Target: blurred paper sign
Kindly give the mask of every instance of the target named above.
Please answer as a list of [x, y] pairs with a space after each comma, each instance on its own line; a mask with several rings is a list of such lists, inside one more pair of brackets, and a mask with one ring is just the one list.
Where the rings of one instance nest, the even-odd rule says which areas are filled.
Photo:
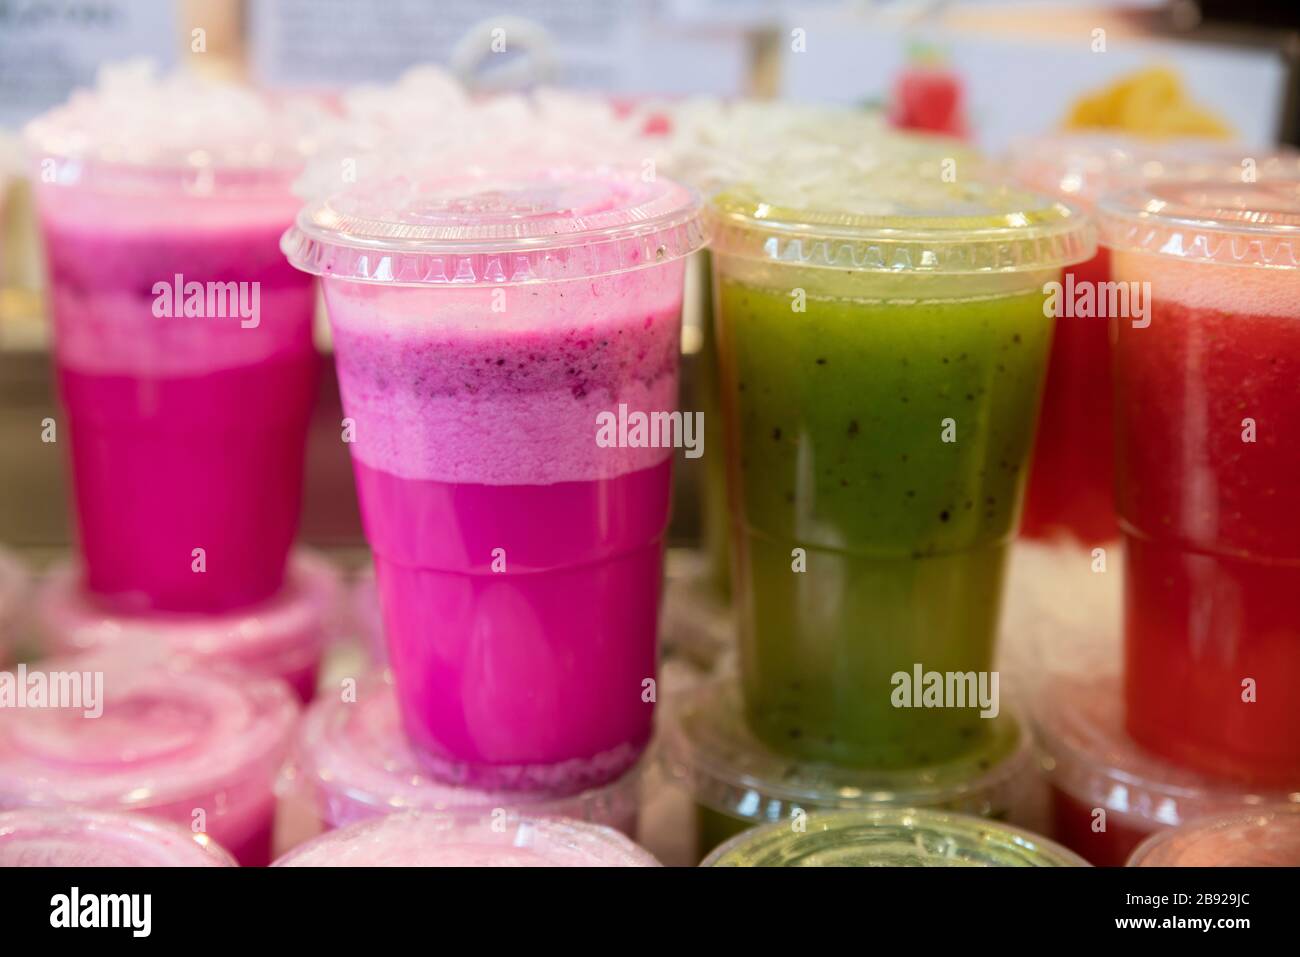
[[623, 94], [737, 93], [746, 80], [747, 50], [744, 35], [737, 30], [686, 32], [671, 21], [657, 17], [657, 5], [649, 0], [517, 0], [492, 4], [472, 0], [251, 0], [249, 47], [253, 78], [271, 87], [310, 90], [336, 90], [351, 84], [390, 82], [413, 64], [432, 63], [453, 68], [480, 88], [554, 83]]
[[146, 56], [168, 69], [176, 62], [179, 41], [175, 4], [170, 0], [0, 0], [0, 127], [15, 128], [37, 114], [63, 101], [75, 87], [93, 84], [97, 70], [101, 63]]

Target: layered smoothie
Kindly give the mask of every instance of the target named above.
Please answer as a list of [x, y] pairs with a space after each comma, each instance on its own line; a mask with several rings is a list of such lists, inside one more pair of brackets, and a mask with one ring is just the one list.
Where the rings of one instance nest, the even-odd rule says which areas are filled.
[[[87, 587], [132, 610], [219, 611], [266, 599], [279, 587], [298, 520], [307, 422], [315, 396], [319, 362], [311, 339], [312, 282], [282, 259], [277, 242], [294, 208], [286, 192], [275, 205], [237, 208], [181, 198], [151, 206], [106, 200], [100, 203], [44, 189], [41, 197], [60, 394], [69, 417], [68, 437]], [[258, 289], [257, 327], [236, 316], [156, 315], [161, 288], [174, 289], [177, 275], [207, 290], [212, 282], [224, 289]], [[197, 567], [195, 549], [203, 549], [203, 562]]]
[[[571, 792], [616, 779], [636, 762], [651, 731], [662, 539], [668, 518], [672, 447], [600, 430], [603, 418], [671, 412], [676, 399], [684, 253], [698, 245], [692, 194], [664, 180], [650, 184], [609, 172], [527, 171], [509, 176], [396, 183], [402, 205], [386, 205], [388, 193], [342, 195], [304, 212], [285, 246], [294, 262], [323, 272], [345, 414], [355, 427], [351, 447], [365, 530], [372, 548], [386, 637], [404, 729], [430, 772], [444, 781], [476, 787]], [[359, 228], [374, 228], [373, 208], [425, 239], [392, 250], [392, 264], [363, 276], [350, 239], [322, 228], [337, 209], [368, 211]]]
[[1171, 186], [1150, 191], [1167, 205], [1168, 218], [1130, 211], [1120, 199], [1105, 220], [1116, 280], [1151, 283], [1150, 326], [1120, 322], [1115, 350], [1118, 501], [1127, 550], [1125, 582], [1125, 704], [1128, 730], [1145, 747], [1175, 762], [1249, 785], [1294, 787], [1300, 780], [1300, 598], [1300, 511], [1292, 494], [1300, 466], [1300, 393], [1300, 268], [1291, 237], [1300, 221], [1300, 195], [1293, 184], [1222, 189]]
[[79, 543], [89, 589], [126, 610], [219, 611], [264, 600], [279, 588], [298, 517], [308, 414], [315, 400], [318, 359], [312, 343], [313, 285], [279, 254], [279, 237], [299, 206], [289, 187], [303, 162], [288, 112], [247, 90], [124, 67], [28, 127], [46, 259], [57, 378], [66, 416], [56, 436], [70, 451]]
[[[727, 423], [743, 693], [749, 724], [767, 745], [790, 756], [848, 766], [900, 769], [943, 763], [982, 746], [991, 726], [973, 701], [900, 708], [894, 695], [896, 675], [960, 673], [990, 677], [1007, 545], [1016, 525], [1051, 332], [1042, 286], [1086, 246], [1086, 232], [1067, 208], [991, 188], [921, 186], [908, 214], [855, 216], [826, 205], [777, 211], [749, 196], [717, 203], [724, 230], [714, 250], [724, 411]], [[1018, 258], [999, 265], [987, 234], [1002, 235]], [[896, 209], [889, 197], [842, 198], [852, 206]], [[1028, 202], [1023, 218], [999, 217], [995, 208]], [[785, 216], [808, 225], [787, 235], [773, 220]], [[950, 216], [948, 209], [983, 210], [987, 218]], [[861, 223], [859, 237], [837, 225], [846, 220]], [[811, 202], [840, 202], [831, 189]]]

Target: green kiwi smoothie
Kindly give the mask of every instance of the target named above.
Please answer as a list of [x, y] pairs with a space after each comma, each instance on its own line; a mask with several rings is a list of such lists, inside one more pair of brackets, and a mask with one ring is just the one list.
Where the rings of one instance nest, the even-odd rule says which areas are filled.
[[[914, 209], [900, 224], [872, 212], [862, 239], [844, 227], [856, 217], [834, 216], [821, 237], [772, 229], [773, 209], [724, 198], [715, 267], [717, 326], [730, 482], [742, 691], [748, 724], [767, 746], [801, 759], [883, 769], [915, 768], [951, 760], [983, 746], [992, 715], [975, 700], [922, 706], [919, 679], [930, 673], [968, 675], [991, 692], [996, 630], [1007, 549], [1017, 523], [1052, 329], [1043, 291], [1087, 235], [1070, 210], [1041, 201], [1036, 229], [1053, 237], [1041, 243], [1030, 237], [1007, 258], [1034, 215], [917, 216]], [[989, 189], [989, 195], [962, 196], [959, 207], [1036, 202]], [[767, 236], [762, 243], [746, 242], [746, 228]], [[764, 222], [743, 221], [758, 208]]]

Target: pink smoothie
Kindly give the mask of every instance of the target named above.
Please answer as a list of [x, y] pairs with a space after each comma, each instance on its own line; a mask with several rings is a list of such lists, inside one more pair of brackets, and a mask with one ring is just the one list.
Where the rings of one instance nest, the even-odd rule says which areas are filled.
[[0, 708], [0, 809], [76, 806], [147, 814], [207, 834], [246, 866], [266, 865], [270, 857], [275, 805], [273, 783], [287, 752], [299, 707], [283, 682], [197, 671], [159, 663], [153, 649], [134, 646], [103, 654], [47, 661], [31, 668], [46, 673], [90, 672], [103, 674], [103, 712], [96, 717], [81, 708]]
[[497, 821], [483, 821], [478, 817], [412, 812], [365, 821], [322, 835], [279, 859], [274, 866], [306, 867], [564, 867], [660, 866], [653, 856], [621, 834], [609, 828], [572, 821], [503, 816]]
[[175, 824], [138, 815], [74, 808], [32, 809], [0, 813], [0, 867], [213, 867], [236, 866], [235, 860], [212, 839]]
[[552, 795], [544, 791], [510, 792], [480, 790], [446, 784], [429, 777], [402, 732], [394, 689], [390, 677], [380, 674], [359, 683], [353, 697], [325, 696], [309, 708], [300, 727], [292, 759], [285, 773], [284, 804], [294, 801], [303, 809], [308, 832], [326, 830], [405, 810], [448, 811], [490, 819], [495, 813], [526, 814], [533, 817], [563, 817], [606, 825], [632, 836], [636, 831], [641, 780], [638, 768], [610, 784], [571, 795]]
[[320, 275], [333, 333], [337, 369], [365, 531], [373, 552], [383, 623], [403, 726], [425, 768], [441, 781], [478, 788], [573, 793], [614, 780], [634, 764], [650, 738], [663, 535], [668, 522], [672, 441], [636, 441], [602, 430], [603, 417], [675, 412], [685, 257], [703, 242], [697, 197], [670, 181], [607, 168], [471, 168], [447, 177], [415, 158], [408, 167], [306, 206], [282, 243], [291, 263]]
[[[264, 600], [279, 588], [298, 521], [306, 430], [316, 391], [318, 360], [311, 338], [313, 299], [311, 280], [287, 264], [278, 250], [279, 236], [293, 215], [288, 190], [261, 202], [185, 197], [134, 201], [82, 195], [77, 187], [50, 186], [39, 189], [55, 336], [55, 359], [63, 403], [87, 586], [127, 610], [220, 611]], [[243, 283], [250, 314], [257, 289], [256, 315], [155, 315], [162, 284], [174, 287], [178, 274], [186, 283]], [[195, 569], [195, 549], [203, 549], [202, 572]], [[233, 311], [214, 302], [211, 312]]]
[[202, 665], [229, 669], [257, 677], [282, 679], [304, 703], [314, 697], [332, 616], [340, 600], [337, 571], [322, 557], [303, 550], [294, 555], [284, 584], [274, 596], [245, 608], [212, 614], [153, 611], [123, 613], [82, 587], [72, 565], [57, 566], [47, 577], [37, 596], [34, 609], [35, 626], [50, 653], [61, 655], [106, 650], [129, 641], [155, 640], [171, 655], [190, 659]]
[[654, 676], [662, 539], [669, 517], [670, 449], [601, 448], [596, 442], [597, 415], [625, 403], [634, 410], [672, 410], [676, 397], [682, 269], [674, 263], [657, 269], [507, 293], [518, 300], [507, 322], [491, 315], [489, 290], [392, 291], [336, 282], [326, 285], [345, 413], [355, 421], [354, 468], [365, 527], [374, 555], [383, 618], [406, 731], [439, 778], [480, 787], [576, 789], [614, 779], [632, 766], [650, 737], [652, 704], [642, 700], [643, 683]]

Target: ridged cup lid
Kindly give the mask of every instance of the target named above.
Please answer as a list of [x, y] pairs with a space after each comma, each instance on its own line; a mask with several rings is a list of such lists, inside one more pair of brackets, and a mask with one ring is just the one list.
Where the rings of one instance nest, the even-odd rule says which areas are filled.
[[700, 866], [745, 867], [889, 867], [906, 866], [965, 867], [993, 866], [1052, 867], [1089, 866], [1080, 856], [1046, 839], [1015, 827], [967, 815], [901, 808], [877, 808], [809, 814], [802, 830], [795, 830], [789, 822], [779, 822], [746, 831], [716, 848]]
[[1005, 155], [1011, 177], [1029, 188], [1091, 206], [1107, 194], [1134, 188], [1149, 182], [1179, 180], [1189, 181], [1244, 182], [1256, 179], [1300, 178], [1300, 152], [1277, 148], [1258, 149], [1206, 140], [1153, 141], [1109, 132], [1052, 133], [1015, 141]]
[[1097, 807], [1150, 822], [1151, 827], [1177, 825], [1189, 819], [1234, 809], [1300, 800], [1300, 791], [1293, 795], [1248, 790], [1169, 763], [1143, 750], [1125, 732], [1120, 679], [1116, 674], [1053, 675], [1042, 683], [1033, 711], [1034, 731], [1041, 749], [1043, 765], [1053, 786], [1086, 807]]
[[641, 783], [636, 769], [606, 786], [567, 796], [551, 796], [544, 792], [508, 792], [486, 791], [442, 783], [427, 776], [403, 733], [394, 688], [388, 675], [375, 675], [358, 683], [355, 702], [327, 696], [312, 705], [303, 719], [286, 783], [306, 793], [317, 803], [331, 825], [346, 824], [362, 817], [408, 810], [494, 813], [499, 810], [536, 816], [560, 816], [608, 825], [635, 818]]
[[1200, 819], [1176, 828], [1162, 830], [1143, 841], [1129, 858], [1128, 866], [1157, 867], [1189, 867], [1222, 866], [1246, 867], [1269, 866], [1300, 867], [1300, 805], [1282, 805]]
[[29, 684], [37, 667], [52, 682], [52, 673], [102, 675], [102, 715], [87, 715], [87, 708], [0, 708], [0, 808], [75, 805], [118, 810], [140, 810], [192, 799], [197, 806], [228, 799], [250, 786], [267, 788], [287, 752], [299, 708], [288, 687], [278, 680], [258, 680], [166, 663], [152, 645], [133, 644], [109, 652], [45, 661], [22, 671]]
[[1109, 196], [1099, 204], [1098, 225], [1102, 245], [1118, 251], [1146, 253], [1214, 264], [1289, 269], [1300, 268], [1300, 179], [1278, 179], [1253, 183], [1161, 182]]
[[661, 758], [669, 775], [687, 788], [699, 804], [732, 817], [757, 823], [788, 820], [795, 812], [859, 808], [872, 805], [941, 808], [988, 816], [1005, 814], [1032, 767], [1032, 750], [1016, 719], [1007, 712], [989, 721], [991, 734], [983, 744], [965, 757], [939, 765], [903, 771], [862, 770], [794, 760], [768, 749], [746, 726], [736, 680], [722, 679], [690, 690], [668, 710], [662, 723]]
[[306, 206], [282, 241], [282, 249], [294, 265], [309, 273], [354, 281], [403, 285], [464, 285], [545, 282], [596, 277], [660, 264], [687, 255], [704, 244], [700, 205], [694, 192], [663, 177], [644, 179], [638, 171], [601, 167], [552, 167], [503, 171], [474, 167], [455, 174], [404, 173], [362, 183]]
[[612, 828], [574, 821], [505, 816], [488, 823], [478, 817], [413, 811], [368, 820], [325, 833], [280, 858], [274, 866], [303, 867], [559, 867], [660, 866], [651, 854]]
[[0, 867], [232, 867], [237, 865], [232, 856], [205, 834], [198, 834], [176, 824], [139, 815], [74, 808], [31, 808], [0, 813]]
[[896, 273], [959, 274], [1048, 270], [1089, 259], [1095, 252], [1094, 230], [1080, 211], [1060, 201], [1003, 184], [960, 178], [953, 183], [909, 160], [894, 160], [861, 169], [828, 163], [805, 170], [772, 169], [766, 172], [763, 181], [738, 185], [716, 196], [711, 206], [715, 251], [721, 254], [809, 267]]

